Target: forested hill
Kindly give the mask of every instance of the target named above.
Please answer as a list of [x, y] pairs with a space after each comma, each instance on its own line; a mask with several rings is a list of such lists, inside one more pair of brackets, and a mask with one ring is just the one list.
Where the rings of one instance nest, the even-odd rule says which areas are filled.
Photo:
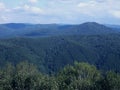
[[0, 24], [0, 66], [4, 66], [5, 62], [10, 62], [16, 65], [18, 63], [22, 61], [28, 61], [37, 65], [42, 72], [48, 73], [52, 73], [56, 72], [62, 68], [64, 66], [68, 64], [73, 64], [74, 61], [81, 61], [88, 62], [88, 63], [96, 65], [97, 68], [104, 71], [111, 70], [115, 71], [120, 72], [120, 41], [120, 33], [118, 29], [117, 30], [115, 26], [113, 27], [109, 25], [104, 25], [93, 22], [88, 22], [81, 24], [77, 25], [73, 25], [43, 24], [26, 24], [18, 23]]
[[68, 25], [52, 24], [28, 24], [16, 23], [0, 24], [0, 38], [22, 37], [46, 37], [53, 36], [68, 35], [88, 35], [103, 34], [116, 33], [120, 32], [119, 30], [115, 29], [114, 28], [116, 27], [104, 26], [104, 25], [93, 22], [87, 22], [82, 24], [76, 25]]
[[111, 70], [118, 72], [120, 72], [120, 34], [108, 34], [104, 35], [82, 35], [62, 36], [51, 37], [37, 38], [21, 38], [5, 39], [1, 39], [0, 42], [0, 64], [1, 66], [5, 64], [6, 62], [10, 62], [14, 64], [18, 64], [17, 63], [25, 60], [30, 62], [33, 63], [38, 66], [40, 70], [47, 73], [51, 73], [55, 72], [59, 70], [64, 66], [68, 64], [73, 64], [74, 61], [86, 62], [96, 65], [97, 68], [104, 71]]

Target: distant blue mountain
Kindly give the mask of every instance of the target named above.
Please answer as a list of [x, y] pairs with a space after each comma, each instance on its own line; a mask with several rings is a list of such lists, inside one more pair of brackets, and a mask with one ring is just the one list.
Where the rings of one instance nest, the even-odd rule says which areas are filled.
[[116, 30], [120, 31], [120, 25], [113, 25], [107, 24], [109, 25], [104, 25], [106, 26], [115, 30]]
[[10, 24], [6, 24], [2, 25], [12, 29], [16, 29], [25, 28], [27, 26], [31, 26], [26, 24], [20, 23], [8, 23]]
[[116, 33], [120, 32], [118, 30], [114, 30], [115, 28], [113, 30], [113, 26], [108, 26], [107, 24], [107, 26], [99, 24], [95, 22], [88, 22], [78, 25], [67, 25], [51, 24], [29, 24], [19, 23], [15, 23], [1, 24], [0, 27], [0, 37], [2, 38], [9, 37], [7, 38], [12, 37], [43, 37], [63, 35], [89, 35], [104, 34], [112, 33]]

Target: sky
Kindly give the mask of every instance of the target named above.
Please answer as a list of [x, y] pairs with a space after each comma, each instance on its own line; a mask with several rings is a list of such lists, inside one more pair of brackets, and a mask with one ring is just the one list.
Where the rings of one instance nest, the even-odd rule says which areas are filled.
[[48, 24], [52, 23], [63, 24], [78, 24], [86, 22], [96, 22], [106, 24], [119, 24], [120, 26], [120, 0], [0, 0], [0, 23], [23, 23]]

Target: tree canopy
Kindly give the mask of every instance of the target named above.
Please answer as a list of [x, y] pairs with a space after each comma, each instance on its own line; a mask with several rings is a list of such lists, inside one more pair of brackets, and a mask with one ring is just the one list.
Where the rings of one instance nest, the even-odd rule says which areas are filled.
[[50, 75], [44, 74], [39, 71], [36, 66], [27, 62], [21, 62], [15, 66], [9, 63], [7, 63], [5, 67], [0, 69], [0, 90], [120, 90], [120, 74], [115, 72], [109, 71], [105, 73], [104, 74], [100, 71], [93, 65], [91, 65], [87, 63], [81, 62], [82, 63], [76, 62], [75, 61], [74, 65], [68, 65], [66, 66], [60, 71], [55, 75]]

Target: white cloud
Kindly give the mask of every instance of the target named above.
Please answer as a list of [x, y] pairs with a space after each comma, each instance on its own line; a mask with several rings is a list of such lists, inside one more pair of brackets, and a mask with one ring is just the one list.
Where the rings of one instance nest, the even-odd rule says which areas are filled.
[[44, 13], [42, 9], [37, 7], [31, 7], [31, 11], [36, 14], [43, 14]]
[[120, 17], [119, 15], [120, 15], [119, 13], [120, 9], [119, 4], [120, 6], [120, 0], [115, 0], [117, 1], [111, 0], [103, 0], [105, 1], [101, 0], [93, 0], [89, 1], [85, 1], [81, 2], [77, 5], [78, 7], [78, 9], [77, 10], [81, 13], [88, 15], [89, 16], [96, 17], [100, 18], [98, 17], [106, 17], [107, 19], [107, 16]]
[[111, 11], [111, 14], [115, 17], [120, 19], [120, 10], [114, 10], [116, 11]]
[[43, 9], [42, 9], [38, 7], [32, 6], [26, 4], [22, 6], [19, 6], [13, 9], [15, 11], [21, 11], [23, 13], [24, 12], [25, 13], [38, 14], [44, 14], [44, 13]]
[[4, 3], [0, 2], [0, 9], [1, 13], [4, 12], [10, 12], [11, 10], [9, 8], [8, 9]]
[[1, 16], [1, 18], [3, 21], [7, 21], [8, 19], [9, 18], [5, 16]]
[[94, 1], [91, 1], [87, 2], [82, 2], [78, 4], [78, 7], [82, 8], [85, 7], [93, 7], [97, 5], [95, 4], [99, 4], [98, 3]]
[[35, 14], [43, 14], [43, 10], [41, 8], [33, 6], [25, 5], [24, 4], [23, 8], [25, 11]]
[[28, 5], [24, 5], [23, 8], [25, 10], [30, 10], [30, 6]]
[[[96, 1], [92, 1], [94, 0], [86, 2], [81, 2], [76, 6], [78, 7], [77, 10], [81, 13], [85, 14], [89, 16], [93, 16], [93, 17], [97, 15], [98, 15], [98, 11], [100, 13], [101, 12], [105, 12], [103, 11], [107, 8], [104, 8], [104, 3], [100, 3]], [[103, 13], [99, 14], [100, 15]]]
[[38, 0], [29, 0], [30, 3], [37, 3]]
[[[19, 19], [21, 20], [19, 21], [24, 21], [29, 22], [29, 18], [34, 18], [39, 21], [36, 22], [43, 21], [44, 23], [47, 22], [60, 22], [75, 23], [79, 23], [82, 21], [88, 20], [89, 21], [100, 21], [104, 22], [111, 21], [111, 22], [117, 20], [115, 19], [120, 20], [120, 0], [18, 0], [19, 4], [14, 5], [10, 4], [12, 5], [9, 4], [9, 9], [7, 6], [6, 2], [2, 3], [1, 1], [0, 4], [0, 16], [5, 15], [5, 16], [9, 15], [9, 19], [12, 17], [11, 21], [12, 20], [18, 20], [19, 17], [24, 17]], [[23, 2], [21, 3], [21, 5], [19, 1]], [[3, 17], [4, 19], [6, 18], [4, 17]], [[10, 2], [9, 0], [8, 2]], [[25, 17], [27, 18], [24, 18]]]
[[5, 8], [5, 7], [4, 3], [0, 2], [0, 10], [6, 9]]

